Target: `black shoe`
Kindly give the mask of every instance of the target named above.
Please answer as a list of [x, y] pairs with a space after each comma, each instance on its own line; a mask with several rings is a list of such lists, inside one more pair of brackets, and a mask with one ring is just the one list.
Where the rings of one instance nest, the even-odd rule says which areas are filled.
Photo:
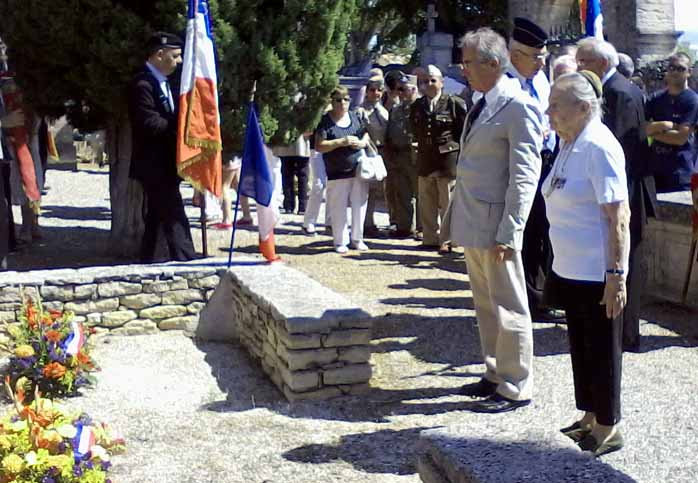
[[412, 236], [412, 232], [408, 230], [403, 230], [395, 229], [390, 232], [390, 236], [391, 238], [402, 239], [408, 238]]
[[506, 398], [497, 393], [484, 400], [475, 402], [470, 409], [474, 412], [481, 413], [500, 413], [512, 411], [521, 407], [527, 406], [531, 403], [530, 399], [517, 401]]
[[566, 315], [563, 310], [553, 309], [538, 309], [531, 311], [531, 316], [534, 321], [554, 322], [558, 323], [566, 321]]
[[376, 237], [380, 234], [380, 230], [375, 226], [370, 226], [368, 227], [364, 227], [364, 229], [363, 233], [365, 237]]
[[561, 433], [578, 443], [591, 433], [591, 429], [583, 428], [578, 420], [571, 425], [567, 427], [560, 429]]
[[497, 384], [490, 381], [482, 377], [478, 382], [464, 385], [459, 389], [459, 394], [468, 396], [473, 397], [477, 397], [486, 398], [492, 396], [496, 393]]
[[599, 444], [593, 435], [589, 434], [577, 444], [582, 451], [589, 451], [596, 457], [611, 453], [620, 450], [624, 445], [624, 441], [620, 432], [616, 430], [615, 434], [604, 442]]

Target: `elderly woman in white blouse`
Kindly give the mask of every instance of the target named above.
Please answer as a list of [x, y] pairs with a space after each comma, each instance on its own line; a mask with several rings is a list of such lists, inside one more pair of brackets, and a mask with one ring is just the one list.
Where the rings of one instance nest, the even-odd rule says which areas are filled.
[[546, 288], [547, 300], [566, 311], [575, 392], [576, 406], [584, 414], [571, 425], [560, 430], [575, 441], [581, 449], [597, 456], [621, 449], [624, 441], [617, 427], [620, 417], [620, 403], [622, 311], [626, 302], [626, 278], [629, 249], [629, 208], [624, 155], [621, 146], [600, 118], [602, 87], [599, 77], [588, 71], [563, 75], [558, 78], [552, 88], [548, 112], [552, 128], [561, 137], [561, 147], [553, 167], [541, 188], [545, 198], [554, 258], [551, 276]]

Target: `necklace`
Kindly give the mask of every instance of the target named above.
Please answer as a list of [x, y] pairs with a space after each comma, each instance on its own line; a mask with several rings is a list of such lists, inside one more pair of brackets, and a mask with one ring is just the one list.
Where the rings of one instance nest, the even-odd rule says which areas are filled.
[[566, 143], [560, 151], [556, 160], [551, 177], [551, 181], [549, 186], [546, 190], [544, 195], [547, 199], [555, 190], [564, 188], [566, 182], [566, 178], [565, 176], [567, 163], [574, 149], [574, 147], [579, 136], [576, 136], [572, 143]]

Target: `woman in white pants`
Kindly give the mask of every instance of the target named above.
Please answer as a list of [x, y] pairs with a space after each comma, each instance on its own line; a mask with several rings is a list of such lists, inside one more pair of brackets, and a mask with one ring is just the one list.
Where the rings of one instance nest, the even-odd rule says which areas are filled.
[[367, 250], [368, 248], [363, 241], [363, 228], [368, 198], [368, 184], [355, 175], [361, 150], [368, 146], [369, 136], [365, 127], [356, 114], [348, 110], [351, 100], [346, 88], [340, 86], [334, 89], [331, 94], [332, 109], [324, 115], [316, 131], [315, 149], [323, 155], [327, 177], [327, 209], [331, 218], [335, 251], [339, 253], [348, 252], [349, 234], [347, 223], [347, 206], [351, 207], [352, 226], [351, 235], [351, 247], [358, 250]]

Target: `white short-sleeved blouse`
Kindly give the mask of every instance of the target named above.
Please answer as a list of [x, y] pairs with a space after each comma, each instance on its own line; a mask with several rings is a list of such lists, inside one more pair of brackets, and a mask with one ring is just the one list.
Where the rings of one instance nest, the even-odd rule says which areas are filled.
[[566, 144], [561, 141], [560, 152], [541, 189], [545, 199], [547, 216], [550, 224], [550, 238], [554, 256], [553, 271], [561, 277], [576, 280], [604, 282], [606, 270], [609, 266], [609, 223], [601, 205], [626, 200], [628, 196], [624, 154], [621, 146], [610, 130], [597, 118], [593, 118], [573, 143]]

